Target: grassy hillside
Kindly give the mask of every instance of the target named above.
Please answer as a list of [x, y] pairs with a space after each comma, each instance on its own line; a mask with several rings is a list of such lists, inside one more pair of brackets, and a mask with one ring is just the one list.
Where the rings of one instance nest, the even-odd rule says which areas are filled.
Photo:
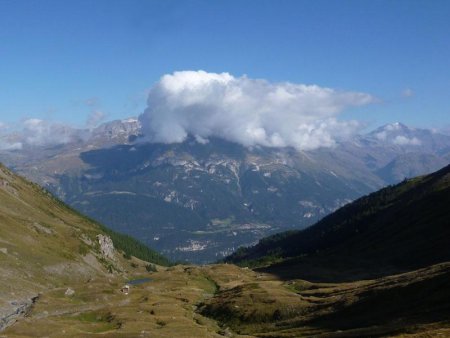
[[[106, 234], [112, 239], [116, 249], [120, 250], [127, 256], [134, 256], [140, 259], [153, 263], [166, 266], [171, 264], [169, 260], [160, 254], [146, 246], [137, 240], [127, 235], [116, 232], [109, 229], [88, 217], [83, 215], [77, 211], [56, 198], [49, 192], [35, 184], [13, 174], [6, 168], [0, 164], [0, 169], [3, 174], [2, 184], [5, 189], [10, 192], [16, 190], [15, 185], [19, 185], [26, 194], [19, 197], [29, 199], [30, 204], [27, 202], [28, 212], [34, 213], [33, 207], [35, 207], [41, 210], [45, 208], [48, 214], [58, 216], [60, 212], [62, 215], [73, 214], [75, 218], [78, 218], [80, 223], [86, 224], [100, 233]], [[8, 199], [11, 194], [4, 196]], [[21, 209], [20, 204], [16, 207]]]
[[[219, 337], [217, 323], [194, 313], [195, 304], [211, 296], [215, 289], [215, 285], [200, 268], [187, 273], [184, 267], [166, 267], [149, 265], [148, 261], [167, 265], [168, 261], [131, 238], [113, 232], [72, 210], [37, 185], [29, 182], [0, 165], [0, 337], [93, 337], [97, 336], [132, 337]], [[97, 239], [97, 235], [108, 235], [113, 239], [115, 249], [110, 257], [104, 253]], [[123, 285], [132, 279], [148, 278], [149, 282], [142, 285], [132, 285], [130, 294], [126, 295], [120, 291]], [[146, 258], [145, 262], [134, 257]]]
[[[37, 185], [15, 175], [0, 164], [0, 286], [0, 328], [5, 324], [3, 319], [12, 311], [19, 309], [22, 305], [26, 308], [39, 293], [46, 289], [77, 283], [94, 278], [102, 278], [113, 273], [123, 276], [131, 269], [132, 256], [161, 265], [169, 265], [168, 260], [131, 238], [111, 231], [75, 212]], [[109, 257], [102, 251], [97, 235], [108, 235], [112, 239], [116, 249]]]
[[357, 281], [349, 283], [313, 283], [302, 280], [281, 281], [268, 274], [258, 274], [251, 276], [249, 272], [245, 273], [239, 272], [241, 283], [218, 280], [219, 290], [212, 299], [205, 302], [201, 307], [201, 313], [212, 317], [239, 334], [245, 334], [257, 337], [283, 337], [287, 338], [306, 337], [421, 337], [450, 336], [450, 290], [448, 286], [450, 279], [450, 263], [444, 263], [408, 273], [371, 280]]
[[279, 272], [302, 273], [304, 277], [312, 278], [338, 270], [352, 270], [353, 278], [360, 278], [366, 273], [373, 275], [386, 274], [418, 268], [450, 260], [450, 208], [450, 165], [433, 174], [405, 181], [395, 186], [390, 186], [347, 205], [305, 230], [281, 233], [261, 240], [256, 246], [241, 249], [226, 259], [227, 262], [237, 263], [241, 265], [260, 266], [278, 263], [274, 268]]
[[112, 240], [115, 248], [123, 252], [124, 257], [128, 258], [132, 256], [148, 262], [164, 266], [168, 266], [173, 265], [171, 261], [161, 254], [145, 245], [131, 236], [114, 231], [108, 228], [87, 216], [80, 213], [80, 212], [65, 204], [61, 201], [55, 198], [56, 203], [60, 204], [65, 208], [77, 215], [81, 218], [101, 229], [102, 232], [109, 236]]

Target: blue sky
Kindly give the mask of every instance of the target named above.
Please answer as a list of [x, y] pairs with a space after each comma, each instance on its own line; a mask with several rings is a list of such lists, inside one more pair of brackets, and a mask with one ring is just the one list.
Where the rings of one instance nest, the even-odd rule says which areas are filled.
[[204, 70], [208, 72], [228, 72], [237, 77], [244, 75], [276, 82], [314, 84], [339, 90], [369, 93], [380, 100], [376, 103], [352, 108], [343, 113], [342, 118], [362, 121], [373, 127], [389, 122], [400, 121], [413, 126], [432, 127], [450, 126], [450, 1], [286, 1], [278, 0], [200, 1], [98, 0], [92, 1], [0, 0], [0, 122], [17, 123], [29, 118], [38, 118], [83, 125], [93, 110], [103, 111], [109, 120], [139, 115], [145, 109], [148, 90], [164, 75], [183, 70]]

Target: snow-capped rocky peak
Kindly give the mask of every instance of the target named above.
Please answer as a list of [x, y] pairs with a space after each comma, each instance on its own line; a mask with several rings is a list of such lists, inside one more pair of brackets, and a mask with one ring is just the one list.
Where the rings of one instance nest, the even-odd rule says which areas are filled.
[[117, 120], [105, 123], [102, 124], [93, 130], [92, 134], [92, 138], [97, 139], [122, 140], [128, 140], [129, 136], [140, 135], [141, 125], [138, 119], [134, 118], [129, 118], [122, 120]]

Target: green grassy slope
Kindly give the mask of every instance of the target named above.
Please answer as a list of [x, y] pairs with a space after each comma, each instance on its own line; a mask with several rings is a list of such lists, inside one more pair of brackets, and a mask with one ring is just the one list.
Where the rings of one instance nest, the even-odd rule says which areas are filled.
[[225, 260], [243, 265], [260, 266], [278, 262], [279, 271], [292, 269], [294, 265], [305, 270], [310, 278], [324, 273], [318, 269], [332, 270], [358, 268], [359, 273], [369, 272], [379, 274], [415, 269], [437, 263], [450, 260], [450, 165], [433, 174], [409, 180], [395, 186], [391, 186], [359, 199], [328, 216], [309, 228], [302, 231], [286, 232], [263, 239], [256, 246], [241, 249]]
[[116, 249], [122, 251], [125, 257], [133, 256], [142, 260], [152, 263], [164, 266], [171, 266], [172, 262], [164, 256], [131, 236], [114, 231], [108, 228], [89, 217], [82, 214], [76, 210], [57, 199], [55, 199], [57, 203], [61, 204], [64, 208], [77, 215], [81, 218], [101, 229], [102, 232], [109, 236], [112, 240]]
[[[165, 258], [131, 238], [111, 231], [75, 212], [40, 187], [14, 174], [0, 164], [0, 320], [20, 304], [25, 303], [47, 288], [53, 288], [108, 275], [111, 271], [125, 273], [130, 267], [131, 262], [121, 256], [134, 256], [154, 263], [168, 265], [169, 263]], [[114, 258], [106, 257], [102, 252], [97, 238], [99, 234], [111, 236], [116, 249]]]
[[[38, 211], [46, 213], [51, 216], [59, 217], [69, 216], [80, 224], [84, 224], [89, 231], [95, 230], [96, 232], [108, 235], [113, 240], [114, 246], [128, 256], [134, 256], [140, 259], [157, 264], [166, 266], [170, 265], [169, 260], [160, 254], [130, 236], [113, 231], [107, 228], [95, 221], [85, 216], [56, 198], [47, 191], [37, 185], [17, 176], [0, 164], [0, 169], [2, 176], [3, 193], [1, 201], [3, 205], [9, 205], [11, 209], [17, 209], [29, 214], [29, 219], [33, 218], [33, 212]], [[23, 192], [20, 196], [13, 192], [19, 190]], [[0, 217], [7, 217], [8, 212], [4, 212]], [[15, 197], [13, 201], [8, 201], [11, 197]], [[39, 213], [35, 215], [39, 218]]]

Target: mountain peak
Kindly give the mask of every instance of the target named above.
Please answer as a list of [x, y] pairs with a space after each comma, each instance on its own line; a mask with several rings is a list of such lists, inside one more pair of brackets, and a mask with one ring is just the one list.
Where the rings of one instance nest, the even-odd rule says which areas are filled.
[[404, 131], [413, 131], [414, 129], [409, 127], [406, 125], [400, 122], [393, 122], [395, 123], [390, 123], [383, 126], [378, 129], [378, 130], [389, 131], [387, 132], [392, 132], [397, 131], [395, 132]]
[[399, 122], [395, 122], [380, 127], [368, 134], [372, 138], [379, 142], [397, 145], [398, 146], [418, 146], [423, 145], [424, 141], [430, 139], [430, 131], [425, 129], [418, 129], [409, 127], [406, 125]]
[[411, 128], [404, 124], [400, 122], [393, 122], [395, 123], [390, 123], [385, 126], [385, 129], [388, 130], [413, 130], [415, 129]]

